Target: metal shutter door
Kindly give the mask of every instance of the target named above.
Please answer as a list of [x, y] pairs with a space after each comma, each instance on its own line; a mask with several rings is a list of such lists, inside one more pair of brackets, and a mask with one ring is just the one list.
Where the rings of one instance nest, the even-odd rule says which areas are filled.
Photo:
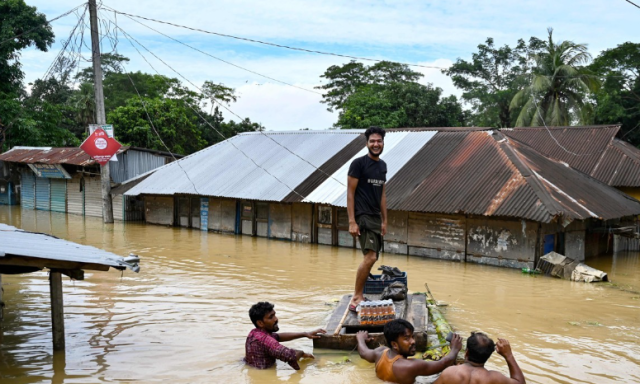
[[22, 208], [29, 209], [35, 209], [35, 179], [34, 175], [30, 172], [22, 172], [21, 193], [21, 204]]
[[50, 180], [46, 178], [37, 177], [35, 178], [36, 184], [36, 191], [35, 195], [36, 199], [36, 209], [41, 210], [50, 210]]
[[67, 204], [67, 212], [74, 214], [84, 215], [84, 192], [81, 188], [81, 177], [74, 177], [68, 181], [67, 190], [66, 188], [68, 206]]
[[118, 220], [123, 221], [124, 219], [124, 196], [120, 194], [116, 195], [112, 195], [112, 200], [113, 216], [114, 220]]
[[51, 179], [51, 198], [50, 202], [51, 206], [51, 211], [60, 212], [66, 212], [66, 195], [67, 183], [66, 179]]
[[92, 178], [85, 178], [85, 215], [88, 216], [102, 217], [102, 204], [101, 183], [101, 179], [96, 177]]

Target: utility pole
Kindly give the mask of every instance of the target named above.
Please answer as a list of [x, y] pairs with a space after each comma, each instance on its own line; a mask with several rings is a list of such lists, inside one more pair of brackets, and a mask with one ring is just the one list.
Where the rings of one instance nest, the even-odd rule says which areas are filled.
[[[100, 125], [106, 124], [106, 118], [104, 106], [104, 98], [102, 80], [102, 76], [100, 52], [100, 46], [98, 25], [96, 0], [88, 0], [90, 18], [90, 22], [92, 49], [92, 58], [94, 74], [94, 82], [96, 113], [96, 123]], [[109, 163], [105, 165], [101, 165], [101, 185], [103, 205], [103, 219], [104, 223], [114, 223], [111, 195], [111, 185]]]

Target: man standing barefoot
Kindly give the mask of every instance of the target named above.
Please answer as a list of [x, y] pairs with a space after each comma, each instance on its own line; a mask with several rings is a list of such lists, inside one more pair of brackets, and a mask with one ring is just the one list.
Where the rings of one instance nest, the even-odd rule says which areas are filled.
[[354, 294], [349, 305], [349, 310], [356, 312], [356, 307], [364, 298], [363, 292], [366, 281], [371, 269], [377, 260], [382, 246], [382, 237], [386, 234], [387, 218], [385, 187], [387, 168], [386, 164], [380, 157], [384, 147], [385, 130], [378, 127], [372, 127], [366, 130], [365, 135], [367, 142], [368, 154], [354, 160], [350, 166], [348, 174], [347, 197], [347, 209], [349, 221], [349, 231], [353, 237], [358, 236], [364, 258], [357, 270]]

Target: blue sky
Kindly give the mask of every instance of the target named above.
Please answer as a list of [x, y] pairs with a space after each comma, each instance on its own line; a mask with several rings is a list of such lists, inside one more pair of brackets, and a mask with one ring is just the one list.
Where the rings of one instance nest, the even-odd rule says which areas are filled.
[[[467, 59], [487, 37], [493, 37], [498, 45], [515, 45], [519, 38], [546, 37], [546, 28], [553, 27], [555, 39], [587, 43], [594, 58], [601, 51], [627, 41], [640, 42], [640, 10], [623, 0], [560, 0], [388, 1], [301, 1], [281, 0], [273, 2], [236, 0], [222, 1], [104, 0], [103, 4], [120, 11], [216, 32], [310, 49], [371, 58], [446, 67], [459, 58]], [[235, 88], [240, 99], [229, 107], [238, 115], [262, 123], [269, 130], [326, 129], [335, 122], [337, 115], [326, 111], [319, 95], [275, 82], [220, 62], [172, 41], [122, 16], [117, 16], [118, 26], [136, 39], [196, 85], [208, 80]], [[348, 59], [293, 51], [220, 37], [141, 20], [145, 24], [214, 56], [279, 80], [312, 90], [322, 82], [320, 76], [329, 66], [344, 64]], [[22, 63], [27, 82], [42, 77], [78, 18], [71, 15], [52, 23], [57, 41], [48, 53], [30, 49], [23, 52]], [[36, 7], [50, 19], [81, 4], [76, 0], [27, 0], [28, 4]], [[126, 70], [156, 73], [120, 34], [117, 51], [131, 59]], [[439, 70], [413, 67], [425, 75], [422, 82], [442, 87], [445, 94], [461, 94]], [[143, 53], [160, 74], [174, 77], [179, 76], [141, 48]], [[103, 12], [102, 17], [113, 19], [113, 13]], [[225, 111], [227, 118], [238, 119]]]

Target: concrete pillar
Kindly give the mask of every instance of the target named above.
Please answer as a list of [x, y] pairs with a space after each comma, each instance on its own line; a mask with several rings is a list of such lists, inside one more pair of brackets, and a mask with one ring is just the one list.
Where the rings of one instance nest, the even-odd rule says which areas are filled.
[[63, 305], [62, 274], [54, 270], [50, 272], [50, 285], [51, 307], [52, 324], [53, 346], [54, 351], [64, 350], [65, 348], [64, 314]]

